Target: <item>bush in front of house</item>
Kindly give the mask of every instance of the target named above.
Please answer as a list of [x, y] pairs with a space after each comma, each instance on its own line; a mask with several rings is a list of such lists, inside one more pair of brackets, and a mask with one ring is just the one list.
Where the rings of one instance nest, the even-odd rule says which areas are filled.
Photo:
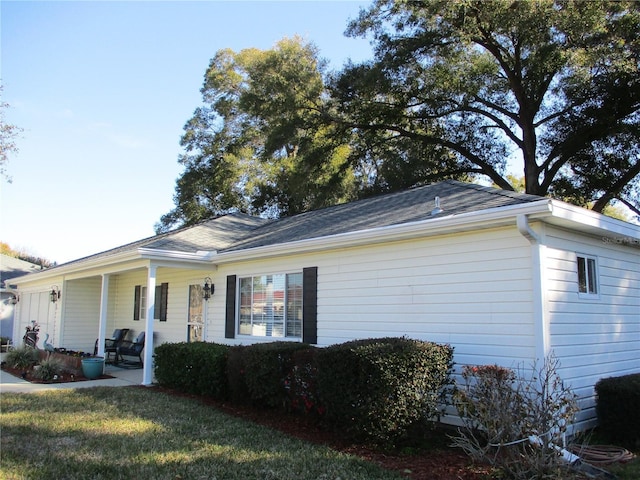
[[452, 346], [401, 338], [381, 338], [352, 341], [318, 350], [316, 358], [318, 391], [322, 405], [326, 408], [326, 418], [333, 426], [341, 428], [349, 437], [382, 443], [393, 443], [403, 438], [415, 424], [437, 418], [441, 411], [443, 398], [451, 384], [451, 374], [453, 351]]
[[31, 347], [22, 346], [9, 351], [5, 358], [6, 363], [14, 368], [28, 369], [38, 362], [39, 351]]
[[154, 372], [157, 382], [162, 386], [184, 392], [212, 397], [218, 399], [226, 399], [229, 391], [226, 370], [229, 346], [220, 344], [203, 342], [183, 342], [179, 343], [168, 343], [160, 345], [154, 349]]
[[318, 349], [314, 347], [293, 352], [292, 359], [292, 364], [285, 381], [285, 388], [287, 393], [288, 401], [286, 407], [288, 411], [305, 415], [320, 416], [324, 415], [326, 409], [320, 402], [318, 390], [318, 372], [316, 358]]
[[496, 365], [465, 366], [462, 371], [463, 382], [458, 387], [454, 396], [454, 403], [464, 426], [452, 437], [453, 446], [462, 448], [473, 459], [500, 469], [503, 476], [512, 479], [553, 478], [568, 478], [567, 464], [557, 450], [563, 445], [564, 435], [578, 409], [576, 396], [569, 387], [565, 386], [558, 374], [559, 361], [551, 354], [541, 366], [534, 362], [530, 370], [521, 369], [518, 373], [512, 369]]
[[240, 345], [230, 347], [227, 356], [227, 362], [226, 369], [229, 392], [229, 399], [234, 404], [242, 405], [250, 403], [249, 393], [245, 379], [245, 366], [244, 351], [247, 347]]
[[59, 360], [52, 358], [47, 358], [40, 361], [38, 365], [35, 366], [33, 372], [33, 376], [38, 379], [45, 381], [51, 381], [53, 380], [64, 371], [64, 365]]
[[598, 381], [595, 386], [597, 398], [596, 409], [600, 431], [613, 442], [619, 443], [629, 448], [636, 448], [640, 446], [640, 373], [616, 377], [605, 378]]
[[293, 355], [297, 351], [309, 349], [309, 345], [295, 342], [278, 341], [280, 342], [260, 343], [244, 347], [241, 351], [244, 370], [243, 377], [251, 402], [256, 405], [261, 405], [273, 408], [283, 408], [287, 405], [288, 393], [285, 387], [287, 379], [293, 367]]

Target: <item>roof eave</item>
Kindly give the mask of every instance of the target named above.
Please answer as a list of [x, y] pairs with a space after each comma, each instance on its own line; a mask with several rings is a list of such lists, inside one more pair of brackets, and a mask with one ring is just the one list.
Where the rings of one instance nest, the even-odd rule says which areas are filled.
[[594, 235], [599, 235], [610, 240], [630, 246], [640, 247], [640, 226], [604, 215], [597, 212], [566, 203], [558, 200], [551, 200], [553, 214], [548, 223], [556, 225], [570, 228]]
[[218, 253], [212, 261], [216, 264], [228, 263], [235, 261], [305, 253], [330, 249], [336, 249], [396, 241], [400, 241], [415, 238], [478, 229], [482, 229], [511, 224], [515, 225], [513, 218], [523, 214], [528, 215], [531, 219], [546, 217], [552, 214], [551, 200], [545, 199], [539, 201], [455, 215], [434, 217], [418, 221], [308, 239], [297, 241]]
[[215, 255], [216, 251], [206, 251], [188, 252], [165, 250], [160, 250], [141, 247], [136, 249], [115, 253], [111, 255], [94, 258], [89, 258], [85, 260], [64, 265], [19, 277], [19, 281], [13, 282], [17, 285], [57, 277], [63, 277], [70, 274], [76, 275], [84, 271], [106, 269], [113, 271], [115, 265], [122, 265], [141, 260], [145, 260], [166, 266], [181, 267], [197, 266], [210, 267], [212, 259]]

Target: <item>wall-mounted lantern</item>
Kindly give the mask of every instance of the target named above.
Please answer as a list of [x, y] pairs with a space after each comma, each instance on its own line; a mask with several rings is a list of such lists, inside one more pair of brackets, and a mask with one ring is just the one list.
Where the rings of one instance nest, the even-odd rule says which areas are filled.
[[61, 297], [61, 293], [59, 288], [56, 284], [51, 287], [50, 298], [52, 303], [56, 303], [60, 298]]
[[204, 280], [203, 293], [203, 297], [205, 301], [209, 300], [213, 294], [214, 292], [215, 287], [210, 277], [206, 277]]

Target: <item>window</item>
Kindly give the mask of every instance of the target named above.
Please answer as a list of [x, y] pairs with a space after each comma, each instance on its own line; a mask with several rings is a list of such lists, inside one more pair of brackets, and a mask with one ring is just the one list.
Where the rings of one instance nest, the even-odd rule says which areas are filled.
[[203, 286], [198, 284], [189, 285], [189, 306], [187, 324], [187, 342], [198, 342], [204, 340], [204, 328], [203, 305]]
[[578, 255], [577, 258], [578, 282], [579, 293], [587, 295], [598, 295], [597, 266], [596, 258], [582, 255]]
[[[160, 285], [156, 286], [155, 295], [154, 319], [161, 321], [167, 321], [168, 283], [163, 283]], [[147, 307], [146, 303], [147, 299], [147, 290], [146, 286], [136, 285], [134, 289], [134, 311], [133, 320], [144, 320], [146, 317], [146, 311]]]
[[303, 298], [303, 273], [265, 275], [239, 278], [239, 310], [238, 333], [242, 335], [300, 338], [302, 337]]

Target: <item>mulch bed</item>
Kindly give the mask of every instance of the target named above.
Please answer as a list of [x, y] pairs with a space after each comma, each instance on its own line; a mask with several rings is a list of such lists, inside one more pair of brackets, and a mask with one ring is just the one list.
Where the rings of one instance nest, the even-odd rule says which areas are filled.
[[[377, 464], [384, 468], [397, 471], [412, 480], [487, 480], [491, 478], [491, 468], [483, 465], [474, 465], [462, 451], [451, 448], [442, 448], [420, 451], [415, 449], [410, 453], [382, 451], [371, 446], [357, 444], [346, 441], [340, 433], [323, 428], [315, 419], [301, 415], [289, 414], [276, 410], [265, 410], [246, 405], [239, 405], [222, 402], [199, 396], [191, 395], [160, 387], [154, 387], [159, 391], [172, 395], [196, 399], [223, 412], [282, 432], [293, 437], [315, 444], [325, 445], [335, 450], [357, 456]], [[434, 436], [443, 435], [443, 432], [435, 432]]]
[[80, 382], [92, 380], [105, 379], [113, 378], [112, 376], [104, 374], [97, 378], [91, 379], [86, 378], [82, 373], [74, 374], [64, 372], [57, 377], [56, 379], [48, 381], [42, 380], [34, 376], [32, 368], [28, 369], [20, 369], [12, 367], [3, 362], [1, 366], [2, 370], [18, 378], [21, 378], [31, 383], [38, 384], [54, 384], [61, 383]]

